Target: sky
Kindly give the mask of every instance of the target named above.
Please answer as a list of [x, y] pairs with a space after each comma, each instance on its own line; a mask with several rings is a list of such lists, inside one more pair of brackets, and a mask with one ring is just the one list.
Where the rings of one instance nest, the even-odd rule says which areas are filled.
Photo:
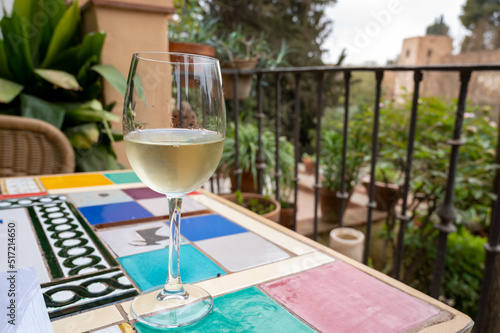
[[461, 24], [459, 17], [462, 7], [466, 0], [337, 0], [336, 4], [328, 8], [325, 14], [333, 20], [333, 30], [323, 44], [323, 48], [327, 51], [322, 59], [328, 64], [335, 63], [344, 47], [348, 53], [347, 57], [344, 61], [343, 65], [360, 65], [373, 60], [380, 65], [385, 65], [386, 61], [396, 59], [402, 47], [403, 39], [411, 37], [424, 36], [427, 27], [443, 14], [444, 21], [450, 28], [449, 34], [454, 40], [454, 52], [458, 52], [461, 42], [468, 32]]

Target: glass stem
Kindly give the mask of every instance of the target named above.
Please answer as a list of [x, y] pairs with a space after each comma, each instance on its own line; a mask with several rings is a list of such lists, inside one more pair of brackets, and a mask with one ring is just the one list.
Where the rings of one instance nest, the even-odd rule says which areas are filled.
[[180, 236], [181, 208], [183, 197], [177, 198], [173, 198], [167, 197], [168, 201], [170, 222], [169, 252], [168, 273], [167, 281], [163, 289], [158, 296], [159, 301], [160, 300], [171, 298], [185, 299], [189, 296], [187, 292], [183, 287], [180, 271]]

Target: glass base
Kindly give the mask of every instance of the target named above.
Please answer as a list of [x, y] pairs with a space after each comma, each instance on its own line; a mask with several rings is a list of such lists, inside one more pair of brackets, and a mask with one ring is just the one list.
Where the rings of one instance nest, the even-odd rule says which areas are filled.
[[133, 316], [142, 323], [157, 328], [170, 328], [183, 326], [195, 323], [207, 316], [211, 311], [213, 307], [213, 300], [210, 294], [203, 289], [192, 285], [182, 285], [189, 296], [175, 294], [164, 296], [158, 296], [163, 289], [163, 285], [146, 290], [133, 300], [131, 307]]

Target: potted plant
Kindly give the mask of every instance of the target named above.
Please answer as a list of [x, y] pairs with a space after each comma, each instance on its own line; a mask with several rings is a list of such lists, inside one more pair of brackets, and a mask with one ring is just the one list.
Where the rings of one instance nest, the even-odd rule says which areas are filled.
[[[401, 175], [399, 171], [392, 162], [379, 162], [376, 167], [375, 174], [374, 191], [373, 198], [376, 204], [376, 210], [389, 211], [393, 209], [400, 197], [400, 185]], [[363, 179], [363, 184], [368, 192], [370, 184], [370, 178]]]
[[[3, 16], [0, 22], [0, 31], [4, 38], [0, 43], [0, 113], [36, 118], [47, 122], [62, 130], [68, 138], [75, 151], [76, 171], [108, 170], [121, 168], [112, 147], [112, 142], [121, 138], [121, 134], [110, 129], [110, 122], [119, 121], [119, 117], [109, 112], [115, 103], [105, 106], [100, 100], [102, 93], [102, 77], [106, 78], [117, 90], [124, 94], [126, 82], [123, 76], [113, 66], [100, 64], [101, 53], [106, 35], [104, 32], [94, 32], [82, 35], [79, 28], [80, 19], [80, 9], [77, 1], [65, 6], [63, 1], [54, 1], [54, 12], [47, 16], [37, 0], [15, 0], [11, 14]], [[39, 16], [49, 20], [37, 29], [25, 29]], [[6, 38], [13, 35], [17, 38]]]
[[[252, 123], [245, 123], [241, 122], [238, 127], [239, 164], [242, 171], [241, 192], [257, 192], [257, 171], [256, 162], [258, 150], [258, 130], [256, 125]], [[232, 186], [232, 191], [236, 191], [236, 178], [233, 173], [236, 166], [235, 139], [235, 132], [234, 123], [230, 123], [227, 129], [224, 151], [221, 158], [220, 169], [219, 171], [231, 178]], [[264, 180], [272, 178], [275, 168], [275, 137], [274, 132], [267, 130], [262, 132], [262, 152], [265, 163], [265, 167], [263, 171]], [[293, 145], [287, 141], [286, 137], [280, 137], [280, 164], [283, 174], [288, 174], [293, 167]], [[272, 189], [267, 189], [268, 193]]]
[[215, 42], [219, 21], [217, 17], [213, 17], [207, 16], [198, 1], [180, 0], [174, 0], [174, 4], [176, 11], [169, 27], [169, 52], [187, 53], [215, 57], [216, 53]]
[[[263, 55], [269, 53], [269, 47], [266, 41], [265, 36], [262, 32], [258, 36], [253, 33], [243, 30], [240, 24], [237, 29], [229, 33], [221, 35], [217, 41], [217, 56], [221, 63], [221, 68], [226, 68], [244, 70], [250, 70], [255, 68]], [[252, 75], [240, 75], [238, 77], [238, 90], [236, 95], [238, 99], [246, 99], [250, 95], [252, 87], [253, 79]], [[233, 74], [222, 74], [225, 98], [231, 100], [235, 97], [233, 82]]]
[[255, 213], [275, 222], [279, 222], [280, 213], [281, 207], [279, 202], [267, 195], [266, 196], [255, 193], [243, 193], [238, 190], [233, 193], [222, 195], [222, 197], [228, 200], [236, 203], [247, 209], [251, 210]]
[[[337, 192], [341, 190], [341, 175], [343, 138], [340, 132], [336, 129], [330, 129], [328, 130], [323, 130], [322, 138], [321, 157], [320, 161], [322, 174], [322, 186], [319, 191], [320, 197], [320, 205], [322, 216], [322, 220], [329, 223], [338, 223], [340, 215], [346, 212], [340, 212], [340, 200], [337, 196]], [[354, 130], [347, 143], [347, 152], [345, 174], [345, 189], [348, 194], [348, 198], [346, 206], [354, 189], [359, 180], [361, 168], [367, 154], [367, 147], [362, 139], [362, 131]]]
[[281, 205], [280, 219], [279, 221], [281, 225], [291, 229], [293, 226], [293, 219], [295, 211], [294, 192], [294, 181], [293, 183], [294, 175], [294, 147], [291, 142], [284, 140], [280, 141], [280, 168], [281, 172], [280, 181], [280, 190], [279, 201]]

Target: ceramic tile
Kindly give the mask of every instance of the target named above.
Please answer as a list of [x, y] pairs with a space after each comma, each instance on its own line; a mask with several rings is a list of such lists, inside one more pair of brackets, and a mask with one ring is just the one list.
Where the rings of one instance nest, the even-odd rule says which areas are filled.
[[22, 198], [18, 198], [8, 199], [0, 201], [0, 210], [5, 209], [17, 208], [22, 207], [28, 207], [37, 205], [53, 203], [64, 202], [66, 201], [66, 197], [61, 195], [50, 195], [48, 196], [32, 197]]
[[[256, 288], [253, 287], [218, 297], [214, 299], [214, 307], [211, 314], [196, 324], [175, 329], [176, 332], [203, 332], [207, 333], [211, 332], [215, 333], [224, 332], [281, 332], [285, 333], [292, 332], [316, 332], [314, 331]], [[138, 323], [134, 325], [138, 333], [149, 333], [158, 332], [158, 330], [152, 329], [142, 324]]]
[[127, 323], [121, 323], [123, 324], [111, 326], [103, 329], [95, 330], [97, 331], [92, 331], [92, 333], [133, 333], [135, 332], [131, 326]]
[[104, 176], [111, 180], [113, 183], [117, 184], [121, 184], [136, 183], [141, 182], [141, 181], [136, 174], [132, 171], [130, 172], [126, 172], [108, 173], [104, 173]]
[[[167, 275], [168, 259], [168, 247], [164, 249], [142, 253], [124, 257], [118, 258], [122, 266], [142, 291], [165, 283]], [[181, 265], [181, 273], [182, 281], [186, 283], [193, 283], [212, 278], [225, 274], [224, 270], [219, 267], [208, 258], [191, 245], [181, 245], [180, 249]]]
[[[3, 295], [0, 298], [0, 311], [2, 314], [0, 317], [0, 332], [6, 333], [25, 332], [48, 333], [52, 332], [49, 317], [47, 313], [36, 272], [31, 266], [30, 268], [18, 269], [15, 273], [7, 272], [0, 272], [0, 289]], [[15, 291], [15, 296], [7, 296], [13, 282], [16, 286]], [[9, 307], [14, 306], [14, 312], [12, 317], [9, 315], [12, 313]], [[12, 299], [16, 302], [14, 304], [10, 303]]]
[[218, 215], [202, 215], [204, 216], [190, 217], [182, 219], [181, 226], [181, 234], [190, 241], [193, 242], [211, 238], [224, 236], [246, 232], [247, 230], [232, 222]]
[[[41, 283], [49, 282], [50, 278], [41, 253], [34, 233], [31, 227], [31, 223], [25, 208], [12, 209], [0, 210], [0, 244], [3, 244], [0, 248], [0, 258], [7, 258], [7, 253], [8, 235], [7, 231], [10, 222], [15, 222], [16, 238], [16, 252], [15, 250], [16, 259], [15, 268], [31, 267], [35, 268], [38, 279]], [[0, 261], [0, 271], [5, 271], [10, 270], [6, 259]]]
[[94, 186], [111, 185], [113, 184], [113, 182], [101, 174], [72, 174], [57, 176], [51, 176], [39, 177], [40, 180], [47, 190], [67, 188], [82, 187]]
[[[162, 197], [146, 199], [140, 199], [136, 201], [149, 211], [155, 216], [169, 216], [168, 203], [168, 199], [163, 195]], [[198, 213], [209, 212], [209, 209], [205, 206], [199, 203], [191, 198], [193, 196], [186, 196], [183, 201], [182, 206], [182, 214], [185, 216], [189, 215], [193, 213]]]
[[333, 262], [335, 259], [320, 252], [314, 252], [307, 254], [276, 262], [270, 264], [249, 269], [244, 271], [228, 274], [215, 279], [208, 280], [197, 283], [196, 285], [201, 287], [208, 291], [212, 296], [216, 296], [269, 281], [275, 279], [307, 270], [324, 264]]
[[229, 207], [224, 204], [205, 195], [201, 195], [197, 196], [194, 196], [193, 199], [208, 207], [213, 211], [222, 216], [230, 220], [248, 230], [253, 232], [266, 239], [269, 240], [278, 245], [297, 255], [300, 255], [313, 252], [316, 250], [315, 249], [303, 243], [298, 240], [283, 233], [275, 229], [257, 221], [250, 217]]
[[142, 187], [138, 188], [126, 189], [121, 190], [131, 197], [136, 200], [144, 199], [159, 198], [163, 198], [166, 196], [163, 194], [159, 193], [152, 190], [147, 187]]
[[7, 198], [22, 197], [27, 196], [42, 195], [46, 194], [46, 190], [41, 183], [37, 178], [29, 177], [24, 177], [20, 178], [14, 178], [0, 179], [0, 199]]
[[80, 211], [91, 225], [100, 225], [112, 223], [116, 223], [140, 219], [144, 219], [153, 217], [153, 215], [135, 201], [126, 202], [84, 207], [79, 208]]
[[221, 237], [213, 238], [196, 242], [195, 245], [221, 264], [229, 271], [234, 272], [241, 271], [250, 268], [289, 258], [288, 254], [275, 245], [267, 241], [255, 234], [247, 232]]
[[112, 305], [70, 316], [52, 321], [52, 326], [54, 333], [66, 333], [85, 332], [120, 322], [124, 320], [116, 306]]
[[96, 206], [108, 204], [128, 202], [133, 201], [133, 199], [122, 191], [120, 190], [102, 190], [98, 191], [93, 191], [67, 194], [68, 200], [72, 202], [76, 207], [81, 207]]
[[128, 278], [120, 269], [116, 268], [110, 270], [73, 278], [65, 279], [42, 285], [42, 290], [49, 315], [51, 319], [92, 308], [108, 304], [136, 296], [138, 293]]
[[30, 216], [52, 276], [54, 278], [66, 277], [93, 272], [116, 266], [117, 262], [105, 248], [97, 237], [73, 206], [65, 202], [60, 202], [34, 206], [28, 208]]
[[312, 270], [265, 284], [261, 286], [267, 293], [320, 331], [347, 332], [356, 332], [362, 327], [364, 332], [402, 332], [427, 320], [439, 314], [439, 310], [386, 284], [379, 280], [366, 274], [343, 262], [338, 261]]
[[[116, 255], [118, 257], [122, 257], [145, 252], [161, 249], [169, 245], [169, 228], [166, 222], [142, 222], [132, 226], [111, 228], [98, 231], [98, 234], [101, 240], [103, 240]], [[185, 243], [187, 241], [181, 236], [181, 243]]]

